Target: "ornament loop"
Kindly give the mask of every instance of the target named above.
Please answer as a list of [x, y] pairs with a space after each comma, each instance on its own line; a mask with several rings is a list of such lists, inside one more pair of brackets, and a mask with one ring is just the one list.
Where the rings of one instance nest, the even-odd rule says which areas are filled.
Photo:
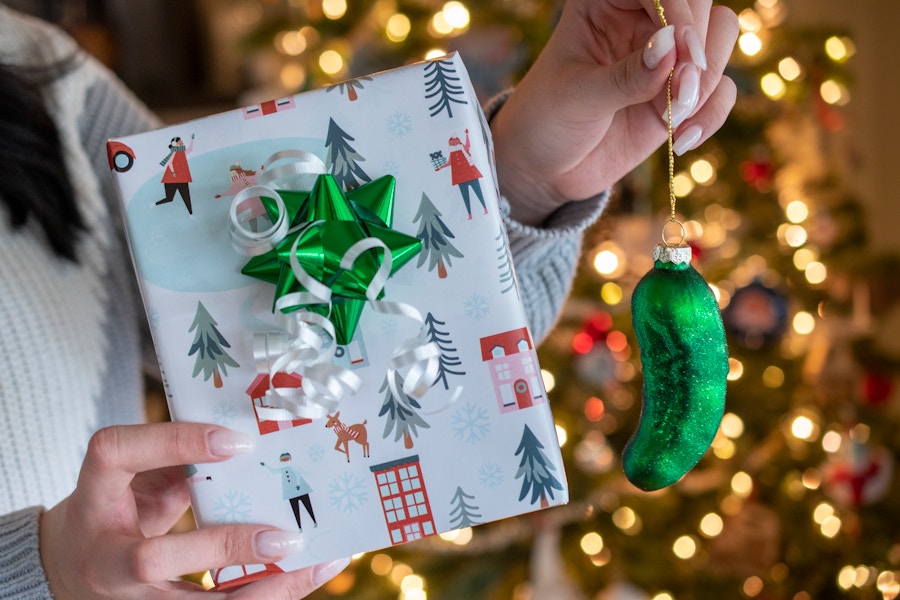
[[[662, 230], [661, 236], [663, 244], [668, 247], [676, 247], [683, 246], [686, 238], [686, 230], [684, 224], [673, 217], [667, 221]], [[670, 243], [666, 235], [666, 229], [670, 223], [676, 223], [679, 227], [681, 236], [677, 243]]]

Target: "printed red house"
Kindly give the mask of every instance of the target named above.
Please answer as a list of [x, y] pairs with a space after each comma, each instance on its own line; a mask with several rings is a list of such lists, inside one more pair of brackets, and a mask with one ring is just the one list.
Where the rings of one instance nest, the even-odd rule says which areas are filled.
[[243, 108], [243, 115], [245, 119], [250, 119], [259, 117], [290, 109], [295, 108], [295, 98], [294, 100], [294, 96], [271, 100]]
[[436, 530], [417, 454], [408, 457], [370, 467], [375, 477], [392, 545], [397, 545], [435, 534]]
[[244, 585], [268, 576], [285, 572], [273, 562], [272, 564], [257, 564], [228, 566], [218, 570], [213, 578], [215, 589], [219, 591]]
[[537, 357], [527, 328], [521, 328], [485, 337], [480, 339], [482, 359], [489, 368], [499, 406], [502, 413], [529, 407], [544, 401], [545, 394], [538, 365]]
[[[288, 420], [275, 420], [268, 418], [267, 410], [278, 410], [266, 404], [266, 392], [270, 389], [269, 374], [258, 374], [245, 392], [250, 396], [258, 425], [260, 435], [266, 434], [310, 423], [313, 421], [305, 418]], [[300, 388], [303, 379], [298, 375], [280, 372], [275, 374], [274, 381], [275, 387], [284, 388]]]

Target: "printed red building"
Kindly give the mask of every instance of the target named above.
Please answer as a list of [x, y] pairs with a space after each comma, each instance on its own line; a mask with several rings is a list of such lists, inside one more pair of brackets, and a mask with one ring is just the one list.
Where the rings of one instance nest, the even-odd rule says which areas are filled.
[[529, 407], [544, 401], [545, 394], [538, 365], [537, 355], [527, 328], [521, 328], [485, 337], [480, 339], [482, 359], [488, 366], [501, 413]]
[[370, 467], [375, 477], [392, 545], [397, 545], [435, 534], [436, 530], [417, 454], [408, 457]]
[[[288, 420], [273, 420], [266, 417], [266, 409], [277, 410], [276, 408], [266, 404], [266, 392], [270, 389], [269, 374], [258, 374], [246, 391], [252, 400], [254, 411], [257, 420], [260, 435], [266, 434], [310, 423], [313, 420], [304, 418]], [[300, 388], [303, 379], [298, 375], [279, 372], [274, 375], [274, 387], [285, 388]]]
[[218, 570], [213, 578], [215, 589], [219, 591], [236, 587], [241, 586], [274, 574], [283, 573], [284, 571], [274, 563], [268, 564], [257, 564], [228, 566]]

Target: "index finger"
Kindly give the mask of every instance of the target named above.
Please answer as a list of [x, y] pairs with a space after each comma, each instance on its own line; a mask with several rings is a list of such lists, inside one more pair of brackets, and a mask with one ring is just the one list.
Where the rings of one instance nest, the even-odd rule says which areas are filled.
[[235, 454], [250, 451], [253, 446], [253, 438], [245, 434], [210, 424], [178, 422], [138, 425], [126, 425], [107, 427], [96, 432], [91, 438], [78, 480], [78, 488], [94, 500], [96, 506], [115, 498], [128, 489], [136, 473], [177, 465], [223, 461]]

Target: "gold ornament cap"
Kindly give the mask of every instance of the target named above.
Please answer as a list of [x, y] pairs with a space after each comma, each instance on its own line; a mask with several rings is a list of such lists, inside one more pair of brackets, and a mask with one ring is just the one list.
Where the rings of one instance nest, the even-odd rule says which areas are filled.
[[654, 247], [653, 255], [654, 261], [659, 261], [664, 263], [683, 264], [690, 263], [692, 258], [692, 248], [688, 245], [669, 246], [660, 244]]

